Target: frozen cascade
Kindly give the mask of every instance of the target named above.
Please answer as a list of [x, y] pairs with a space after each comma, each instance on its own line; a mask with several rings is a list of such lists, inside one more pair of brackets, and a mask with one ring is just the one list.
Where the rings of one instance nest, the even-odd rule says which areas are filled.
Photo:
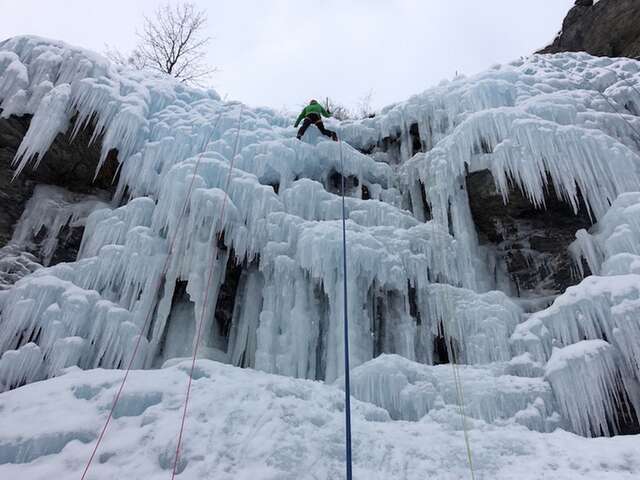
[[[17, 386], [28, 380], [36, 380], [56, 375], [65, 367], [76, 365], [86, 368], [117, 368], [126, 360], [141, 330], [131, 322], [131, 315], [128, 311], [100, 298], [97, 292], [82, 289], [71, 283], [50, 275], [44, 269], [35, 273], [33, 279], [24, 279], [9, 291], [3, 311], [3, 335], [0, 341], [0, 351], [5, 352], [0, 359], [0, 383], [7, 387]], [[40, 319], [35, 324], [32, 319]], [[89, 317], [93, 322], [86, 322]]]
[[0, 359], [0, 392], [42, 379], [41, 375], [43, 358], [41, 350], [35, 343], [28, 343], [16, 350], [10, 350], [5, 352]]
[[[615, 358], [615, 366], [599, 369], [603, 400], [608, 398], [619, 374], [630, 397], [637, 379], [640, 351], [632, 340], [640, 335], [637, 317], [640, 284], [631, 270], [621, 271], [620, 255], [635, 255], [636, 225], [632, 212], [640, 188], [638, 143], [627, 123], [612, 112], [601, 91], [620, 107], [640, 100], [610, 69], [640, 81], [640, 62], [622, 59], [597, 59], [581, 53], [523, 59], [468, 78], [455, 78], [365, 120], [332, 124], [344, 140], [341, 145], [309, 132], [304, 142], [296, 141], [289, 114], [222, 101], [216, 92], [189, 87], [168, 78], [116, 66], [95, 53], [45, 39], [25, 36], [0, 42], [0, 99], [3, 116], [34, 115], [15, 159], [16, 175], [38, 163], [57, 134], [93, 127], [95, 141], [102, 142], [102, 161], [116, 149], [121, 170], [112, 204], [91, 201], [49, 209], [34, 197], [16, 234], [25, 240], [43, 227], [47, 230], [47, 253], [64, 225], [80, 222], [85, 228], [77, 261], [39, 269], [0, 294], [0, 384], [3, 389], [58, 375], [70, 366], [120, 368], [140, 335], [143, 345], [135, 367], [153, 368], [192, 354], [197, 320], [205, 319], [200, 356], [275, 374], [334, 382], [342, 376], [341, 201], [338, 186], [343, 177], [349, 187], [346, 198], [352, 359], [358, 397], [387, 409], [392, 417], [413, 420], [445, 417], [454, 406], [446, 366], [434, 364], [455, 361], [468, 388], [468, 415], [492, 425], [518, 424], [546, 432], [561, 424], [588, 435], [584, 425], [602, 425], [602, 410], [589, 409], [577, 423], [562, 409], [573, 378], [549, 371], [549, 359], [584, 339], [609, 341], [605, 358]], [[605, 234], [580, 232], [574, 251], [586, 258], [594, 273], [620, 277], [590, 277], [557, 299], [553, 306], [528, 318], [500, 288], [494, 257], [478, 241], [465, 184], [466, 172], [489, 168], [506, 203], [510, 186], [519, 187], [532, 202], [542, 208], [548, 185], [575, 210], [584, 201]], [[210, 291], [205, 295], [209, 263], [214, 266]], [[625, 114], [626, 121], [640, 128], [639, 118]]]
[[[451, 406], [457, 407], [459, 401], [450, 365], [429, 366], [418, 364], [396, 355], [382, 355], [376, 359], [358, 367], [352, 373], [353, 395], [360, 400], [375, 404], [387, 410], [392, 419], [419, 420], [431, 411]], [[491, 364], [480, 367], [460, 366], [460, 375], [464, 388], [465, 414], [489, 423], [503, 424], [508, 422], [522, 424], [533, 430], [551, 431], [557, 427], [559, 418], [554, 412], [555, 405], [550, 385], [541, 378], [525, 378], [506, 374], [504, 366], [500, 364]]]
[[29, 252], [25, 252], [22, 246], [10, 243], [0, 249], [0, 305], [2, 302], [2, 292], [8, 289], [19, 280], [42, 267], [38, 262], [38, 258]]
[[430, 326], [432, 335], [438, 335], [438, 330], [441, 329], [448, 345], [454, 345], [452, 353], [458, 363], [485, 364], [497, 361], [506, 361], [511, 359], [511, 354], [509, 340], [520, 319], [523, 311], [501, 292], [496, 291], [480, 294], [446, 285], [432, 284], [426, 290], [421, 311], [428, 312], [427, 318], [432, 322]]
[[73, 194], [57, 187], [42, 185], [38, 185], [29, 201], [19, 222], [16, 226], [11, 242], [15, 244], [24, 246], [34, 243], [39, 236], [44, 232], [43, 238], [37, 242], [40, 243], [39, 252], [45, 265], [49, 264], [58, 244], [59, 235], [64, 227], [74, 228], [84, 226], [87, 217], [94, 211], [108, 206], [103, 200], [95, 196], [88, 196]]
[[[636, 340], [640, 334], [638, 315], [640, 304], [640, 276], [633, 274], [616, 276], [588, 277], [579, 286], [571, 287], [546, 310], [533, 314], [528, 320], [518, 326], [511, 338], [512, 346], [516, 353], [526, 352], [539, 362], [547, 362], [546, 374], [560, 403], [563, 415], [570, 420], [572, 429], [580, 434], [593, 435], [617, 433], [617, 406], [623, 401], [629, 401], [634, 408], [626, 414], [632, 421], [640, 406], [639, 388], [640, 350]], [[579, 378], [580, 388], [595, 392], [591, 396], [580, 394], [574, 380]]]
[[530, 352], [538, 361], [546, 361], [551, 355], [554, 346], [568, 346], [586, 339], [606, 339], [619, 349], [621, 356], [636, 376], [640, 362], [640, 351], [630, 339], [634, 339], [640, 332], [640, 325], [635, 318], [640, 304], [640, 276], [633, 274], [602, 277], [590, 276], [578, 285], [567, 289], [566, 293], [557, 298], [549, 308], [534, 314], [526, 321], [517, 326], [511, 338], [512, 346], [516, 353]]
[[[554, 351], [547, 365], [545, 376], [552, 385], [562, 413], [569, 421], [574, 432], [586, 436], [610, 435], [618, 432], [619, 415], [630, 414], [623, 410], [619, 412], [615, 406], [628, 399], [620, 397], [627, 394], [623, 388], [624, 378], [617, 363], [615, 349], [604, 340], [586, 340]], [[635, 410], [640, 406], [636, 397]]]
[[571, 249], [580, 272], [584, 275], [582, 259], [585, 260], [591, 272], [598, 274], [613, 275], [618, 274], [635, 273], [640, 259], [640, 192], [631, 192], [619, 196], [614, 202], [606, 214], [592, 229], [591, 233], [581, 229], [576, 235], [576, 241], [572, 244]]

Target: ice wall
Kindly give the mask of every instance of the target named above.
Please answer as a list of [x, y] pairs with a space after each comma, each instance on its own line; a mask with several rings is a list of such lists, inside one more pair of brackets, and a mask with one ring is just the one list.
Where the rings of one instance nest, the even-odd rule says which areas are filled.
[[[568, 346], [587, 338], [607, 337], [630, 370], [638, 358], [633, 345], [623, 345], [624, 334], [634, 333], [638, 323], [621, 312], [636, 300], [634, 294], [614, 303], [605, 288], [587, 292], [583, 310], [596, 313], [567, 321], [571, 291], [525, 323], [521, 309], [497, 288], [494, 261], [479, 245], [469, 207], [464, 179], [467, 171], [489, 169], [506, 201], [512, 184], [542, 208], [548, 185], [575, 210], [584, 199], [594, 219], [606, 222], [608, 207], [619, 195], [639, 189], [638, 118], [624, 112], [625, 106], [640, 100], [612, 70], [640, 80], [640, 62], [620, 59], [597, 59], [581, 54], [534, 57], [495, 68], [472, 78], [457, 78], [384, 110], [374, 118], [334, 125], [344, 142], [334, 143], [310, 131], [303, 142], [296, 140], [291, 115], [220, 100], [216, 92], [188, 87], [171, 79], [115, 66], [97, 54], [36, 37], [17, 37], [0, 43], [0, 101], [3, 115], [34, 115], [15, 160], [16, 175], [38, 162], [57, 134], [90, 126], [102, 140], [102, 158], [117, 148], [121, 172], [113, 204], [90, 210], [77, 262], [42, 269], [0, 296], [1, 369], [4, 388], [54, 375], [66, 366], [119, 368], [140, 335], [142, 347], [135, 364], [150, 368], [193, 351], [197, 321], [202, 320], [201, 356], [284, 375], [333, 381], [342, 376], [341, 202], [337, 187], [343, 177], [349, 181], [346, 201], [352, 361], [356, 367], [381, 354], [395, 354], [426, 365], [451, 361], [475, 365], [465, 370], [488, 381], [483, 365], [507, 364], [495, 378], [514, 376], [547, 392], [542, 372], [554, 346]], [[476, 416], [490, 421], [544, 413], [528, 427], [546, 430], [552, 402], [521, 395], [511, 409], [494, 394]], [[52, 232], [66, 219], [33, 210], [23, 231], [34, 231], [45, 216]], [[561, 375], [551, 382], [559, 393], [567, 382]], [[592, 246], [591, 263], [600, 263], [600, 247]], [[361, 393], [373, 402], [371, 382]], [[603, 305], [611, 308], [610, 318], [602, 315]]]
[[554, 412], [555, 404], [550, 385], [541, 378], [521, 377], [508, 374], [507, 365], [498, 363], [480, 366], [459, 366], [459, 380], [464, 390], [462, 396], [449, 365], [430, 366], [418, 364], [396, 355], [382, 355], [374, 360], [356, 368], [352, 373], [352, 383], [353, 395], [360, 400], [380, 406], [389, 412], [391, 418], [416, 421], [431, 413], [450, 408], [457, 410], [463, 403], [465, 415], [498, 425], [520, 424], [537, 431], [552, 431], [558, 426], [559, 418]]
[[22, 246], [27, 249], [37, 252], [44, 265], [49, 265], [58, 245], [62, 230], [83, 227], [89, 214], [98, 209], [108, 207], [104, 200], [96, 196], [88, 195], [73, 194], [63, 189], [46, 185], [37, 185], [33, 195], [28, 201], [22, 216], [15, 228], [11, 243]]
[[[587, 436], [598, 436], [618, 433], [620, 416], [629, 415], [628, 394], [625, 388], [625, 379], [620, 370], [620, 364], [616, 360], [616, 350], [604, 340], [586, 340], [554, 351], [547, 366], [545, 375], [552, 385], [562, 413], [569, 421], [573, 430], [579, 434]], [[627, 411], [621, 410], [620, 405], [626, 406]]]
[[[569, 418], [573, 429], [582, 434], [612, 434], [618, 432], [618, 424], [625, 416], [635, 420], [639, 410], [640, 351], [637, 340], [640, 334], [640, 279], [637, 268], [640, 213], [640, 198], [638, 192], [629, 192], [619, 196], [599, 222], [588, 232], [584, 230], [579, 231], [571, 248], [578, 270], [584, 275], [584, 264], [597, 275], [588, 276], [578, 285], [570, 288], [547, 309], [536, 313], [516, 328], [511, 340], [515, 352], [527, 352], [540, 362], [548, 360], [547, 375], [554, 387], [565, 417]], [[580, 378], [581, 386], [571, 385], [571, 378]], [[584, 394], [577, 393], [581, 388], [587, 388]], [[553, 385], [563, 379], [564, 385]]]
[[590, 233], [585, 230], [580, 230], [576, 235], [576, 240], [571, 247], [571, 251], [576, 261], [576, 266], [584, 276], [583, 259], [593, 274], [613, 275], [617, 274], [638, 273], [638, 263], [640, 252], [640, 192], [631, 192], [619, 196], [614, 202], [606, 214]]

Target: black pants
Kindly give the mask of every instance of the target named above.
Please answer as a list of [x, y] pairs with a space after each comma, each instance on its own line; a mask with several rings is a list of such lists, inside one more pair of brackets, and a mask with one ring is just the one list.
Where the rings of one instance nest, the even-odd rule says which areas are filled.
[[298, 132], [297, 137], [300, 138], [303, 136], [311, 124], [315, 124], [322, 134], [326, 136], [330, 137], [335, 140], [337, 137], [336, 133], [332, 131], [325, 128], [323, 124], [322, 120], [319, 114], [315, 113], [311, 113], [305, 118], [301, 127]]

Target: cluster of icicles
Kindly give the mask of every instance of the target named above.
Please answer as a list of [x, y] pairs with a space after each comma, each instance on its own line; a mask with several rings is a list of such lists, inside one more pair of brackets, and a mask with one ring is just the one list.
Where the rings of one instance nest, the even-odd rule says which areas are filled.
[[[448, 388], [435, 371], [418, 375], [413, 367], [396, 365], [407, 379], [397, 385], [367, 363], [380, 354], [395, 354], [435, 370], [437, 339], [455, 348], [456, 361], [470, 365], [468, 375], [504, 381], [486, 407], [467, 410], [487, 421], [516, 417], [532, 429], [548, 430], [560, 424], [586, 435], [614, 432], [607, 422], [621, 397], [631, 397], [638, 380], [638, 351], [627, 339], [640, 334], [634, 315], [637, 291], [628, 271], [616, 291], [591, 291], [592, 277], [522, 324], [523, 310], [497, 288], [495, 260], [478, 242], [464, 185], [465, 172], [488, 168], [506, 202], [511, 183], [517, 185], [535, 205], [543, 206], [547, 183], [577, 211], [582, 194], [595, 221], [606, 217], [609, 205], [621, 194], [639, 189], [638, 117], [613, 113], [607, 98], [621, 109], [640, 111], [640, 98], [624, 79], [640, 79], [640, 63], [570, 54], [517, 61], [468, 79], [457, 78], [384, 110], [374, 118], [336, 125], [343, 141], [344, 170], [339, 165], [339, 144], [324, 140], [310, 131], [304, 143], [296, 140], [290, 116], [267, 109], [250, 109], [233, 102], [223, 102], [215, 92], [196, 89], [147, 73], [119, 68], [93, 53], [35, 37], [18, 37], [0, 43], [0, 115], [34, 115], [15, 159], [16, 175], [42, 156], [58, 133], [90, 127], [102, 142], [103, 159], [116, 148], [121, 167], [113, 205], [90, 208], [78, 261], [39, 270], [0, 295], [0, 390], [52, 376], [69, 366], [116, 368], [124, 366], [139, 336], [143, 343], [134, 367], [156, 368], [172, 358], [189, 356], [194, 348], [196, 318], [206, 318], [199, 352], [208, 358], [288, 376], [334, 381], [342, 375], [341, 204], [334, 187], [336, 175], [348, 178], [347, 223], [352, 362], [363, 367], [356, 382], [356, 396], [386, 405], [397, 418], [416, 419], [448, 398], [445, 390], [399, 397], [399, 391], [417, 383]], [[609, 253], [601, 239], [589, 240], [585, 231], [579, 248], [595, 273]], [[216, 315], [233, 269], [240, 269], [226, 324]], [[49, 213], [50, 225], [37, 213], [20, 223], [56, 231], [67, 217]], [[577, 377], [586, 371], [594, 388], [580, 395]], [[519, 398], [513, 383], [528, 381], [528, 396]], [[485, 391], [491, 380], [481, 380], [471, 390]], [[630, 242], [614, 241], [621, 251]], [[210, 283], [206, 269], [215, 265]], [[36, 204], [27, 212], [43, 212]]]

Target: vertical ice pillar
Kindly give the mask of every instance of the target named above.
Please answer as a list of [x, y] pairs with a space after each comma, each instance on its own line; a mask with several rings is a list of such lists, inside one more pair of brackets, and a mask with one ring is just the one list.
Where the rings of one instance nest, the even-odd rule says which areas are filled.
[[254, 368], [257, 345], [257, 331], [263, 303], [264, 278], [257, 265], [253, 264], [243, 272], [240, 280], [229, 340], [228, 350], [230, 363], [236, 366]]

